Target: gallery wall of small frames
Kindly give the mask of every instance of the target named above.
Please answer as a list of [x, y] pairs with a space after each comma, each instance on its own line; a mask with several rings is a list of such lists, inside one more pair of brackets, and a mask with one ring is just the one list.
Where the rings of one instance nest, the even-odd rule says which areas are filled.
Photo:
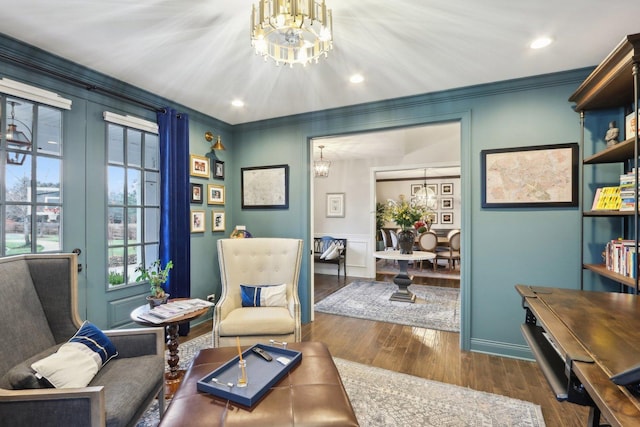
[[[212, 232], [224, 232], [226, 228], [225, 225], [225, 211], [220, 209], [224, 207], [225, 203], [225, 185], [221, 183], [211, 183], [210, 180], [224, 180], [225, 174], [224, 162], [217, 159], [211, 159], [205, 156], [190, 154], [190, 176], [194, 181], [200, 179], [204, 182], [190, 182], [190, 202], [192, 206], [190, 212], [190, 229], [191, 233], [205, 233], [208, 229]], [[211, 220], [206, 220], [208, 216]]]

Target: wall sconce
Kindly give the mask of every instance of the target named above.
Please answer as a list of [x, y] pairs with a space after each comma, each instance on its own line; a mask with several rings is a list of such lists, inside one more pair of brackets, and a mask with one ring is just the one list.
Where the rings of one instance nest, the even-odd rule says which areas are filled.
[[215, 136], [216, 140], [216, 141], [210, 148], [212, 152], [216, 150], [220, 150], [224, 151], [226, 149], [225, 148], [221, 141], [221, 136], [219, 135], [214, 135], [211, 131], [207, 131], [206, 133], [205, 131], [205, 137], [206, 141], [211, 142], [212, 142]]

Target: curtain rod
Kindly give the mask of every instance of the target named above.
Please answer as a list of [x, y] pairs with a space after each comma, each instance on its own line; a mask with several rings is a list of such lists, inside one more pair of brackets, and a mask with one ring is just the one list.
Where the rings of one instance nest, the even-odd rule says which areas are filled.
[[88, 83], [76, 78], [44, 67], [24, 60], [13, 57], [4, 53], [0, 53], [0, 58], [19, 64], [24, 67], [39, 71], [82, 87], [89, 91], [98, 92], [133, 103], [137, 104], [147, 109], [158, 112], [166, 112], [166, 109], [162, 107], [158, 107], [130, 97], [112, 90], [99, 87], [96, 85]]

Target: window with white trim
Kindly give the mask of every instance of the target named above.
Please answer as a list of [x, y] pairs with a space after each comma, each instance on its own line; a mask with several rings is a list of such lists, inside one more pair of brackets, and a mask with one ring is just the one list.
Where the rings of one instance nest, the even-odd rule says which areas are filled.
[[[57, 95], [15, 82], [11, 86], [6, 86], [7, 79], [0, 79], [0, 128], [2, 132], [0, 139], [0, 174], [2, 181], [0, 192], [0, 237], [2, 241], [1, 256], [6, 256], [25, 253], [58, 252], [62, 250], [62, 157], [63, 144], [62, 121], [62, 109], [45, 104], [48, 98], [41, 95]], [[70, 101], [60, 105], [68, 110], [71, 105]], [[12, 96], [13, 92], [27, 98]]]
[[108, 175], [107, 204], [107, 244], [108, 264], [107, 281], [109, 289], [119, 288], [124, 285], [134, 283], [137, 276], [136, 267], [141, 264], [147, 266], [159, 257], [160, 203], [160, 164], [159, 141], [156, 124], [127, 116], [121, 116], [111, 113], [105, 112], [107, 140]]

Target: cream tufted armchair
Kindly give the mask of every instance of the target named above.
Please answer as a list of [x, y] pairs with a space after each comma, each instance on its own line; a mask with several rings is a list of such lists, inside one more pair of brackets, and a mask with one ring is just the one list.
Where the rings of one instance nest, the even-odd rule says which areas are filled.
[[[268, 343], [272, 339], [277, 341], [296, 342], [301, 341], [301, 323], [300, 304], [298, 294], [298, 282], [304, 241], [298, 239], [278, 238], [246, 238], [242, 239], [220, 239], [217, 243], [222, 288], [221, 297], [214, 310], [213, 333], [213, 347], [236, 346], [236, 337], [240, 338], [241, 345], [251, 345], [257, 343]], [[276, 289], [280, 289], [280, 299], [277, 295]], [[245, 306], [243, 306], [243, 292], [245, 297]]]

